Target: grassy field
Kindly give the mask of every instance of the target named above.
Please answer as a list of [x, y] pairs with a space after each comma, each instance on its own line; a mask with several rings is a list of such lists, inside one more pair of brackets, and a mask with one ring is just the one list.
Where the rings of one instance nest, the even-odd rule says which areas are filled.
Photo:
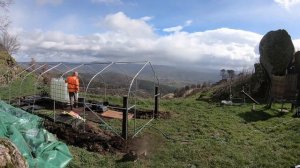
[[[290, 167], [300, 164], [300, 118], [293, 118], [291, 113], [282, 115], [276, 110], [281, 106], [275, 104], [272, 109], [264, 110], [263, 105], [256, 106], [256, 111], [251, 111], [252, 104], [248, 104], [240, 106], [220, 106], [217, 104], [196, 100], [200, 95], [196, 95], [192, 97], [160, 101], [160, 107], [161, 111], [167, 111], [171, 113], [171, 119], [159, 119], [152, 122], [150, 126], [144, 129], [140, 136], [145, 136], [150, 151], [146, 158], [142, 158], [135, 162], [121, 162], [122, 155], [118, 154], [108, 154], [102, 155], [86, 151], [85, 149], [69, 146], [70, 151], [73, 155], [73, 159], [68, 167], [72, 168], [93, 167], [181, 167], [286, 167]], [[26, 95], [33, 92], [34, 80], [29, 78], [22, 90], [22, 95]], [[20, 80], [16, 80], [12, 85], [11, 90], [12, 97], [20, 96], [19, 93]], [[0, 92], [1, 99], [8, 99], [8, 90], [4, 85]], [[140, 108], [148, 109], [150, 103], [146, 101], [137, 103]], [[120, 99], [108, 97], [110, 102], [121, 103]]]
[[[147, 157], [134, 162], [120, 162], [121, 155], [110, 154], [102, 155], [96, 153], [92, 153], [80, 148], [69, 146], [74, 158], [68, 167], [72, 168], [87, 167], [191, 167], [290, 167], [300, 164], [300, 118], [293, 118], [291, 113], [281, 115], [277, 110], [281, 105], [273, 105], [273, 108], [269, 110], [264, 110], [262, 105], [256, 107], [256, 111], [251, 111], [252, 104], [237, 106], [221, 106], [196, 100], [197, 96], [183, 99], [163, 100], [160, 102], [161, 110], [171, 112], [172, 116], [171, 119], [159, 119], [155, 121], [143, 131], [142, 135], [152, 135], [150, 141], [155, 144]], [[165, 133], [169, 139], [165, 138], [161, 132]]]

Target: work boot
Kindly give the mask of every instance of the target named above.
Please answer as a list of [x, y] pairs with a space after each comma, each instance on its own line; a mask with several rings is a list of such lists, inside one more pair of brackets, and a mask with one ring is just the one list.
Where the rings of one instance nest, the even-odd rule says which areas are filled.
[[78, 103], [76, 101], [74, 104], [75, 109], [76, 108], [78, 108]]

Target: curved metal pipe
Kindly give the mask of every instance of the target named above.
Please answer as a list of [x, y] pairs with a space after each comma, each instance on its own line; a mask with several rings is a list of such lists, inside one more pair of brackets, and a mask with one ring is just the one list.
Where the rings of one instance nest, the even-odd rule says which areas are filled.
[[[21, 95], [21, 90], [24, 80], [30, 75], [40, 69], [47, 64], [44, 64], [39, 67], [30, 72], [23, 77], [21, 83], [19, 87], [19, 95]], [[21, 102], [20, 101], [21, 101], [19, 96], [19, 104], [19, 106]]]
[[149, 62], [150, 61], [146, 62], [143, 66], [136, 74], [131, 81], [131, 83], [130, 83], [127, 95], [128, 99], [129, 99], [132, 86], [134, 81], [137, 77], [139, 75]]
[[25, 72], [34, 66], [36, 65], [34, 64], [32, 64], [32, 65], [28, 67], [22, 71], [18, 74], [15, 76], [18, 76]]
[[43, 72], [39, 75], [35, 84], [34, 92], [34, 96], [33, 107], [32, 112], [34, 112], [34, 107], [36, 99], [36, 95], [35, 97], [36, 93], [37, 85], [41, 76], [46, 73], [54, 69], [62, 64], [63, 63], [60, 63]]
[[[129, 100], [131, 90], [132, 88], [132, 86], [134, 82], [138, 76], [143, 70], [146, 66], [148, 64], [149, 64], [153, 73], [154, 77], [154, 79], [158, 80], [157, 81], [157, 85], [159, 85], [159, 81], [157, 77], [153, 67], [150, 61], [146, 62], [143, 66], [136, 74], [132, 80], [129, 87], [127, 95]], [[148, 122], [136, 131], [136, 118], [134, 118], [134, 135], [132, 136], [133, 138], [139, 134], [146, 126], [147, 125], [153, 121], [154, 119], [154, 117], [152, 117]], [[155, 88], [155, 84], [154, 82], [154, 86]], [[136, 104], [136, 99], [135, 102]]]
[[94, 80], [93, 79], [100, 74], [105, 70], [110, 67], [110, 66], [114, 64], [114, 62], [111, 62], [110, 64], [105, 67], [100, 71], [93, 76], [90, 80], [86, 88], [85, 93], [85, 98], [87, 93], [90, 83]]
[[153, 67], [150, 61], [149, 64], [151, 68], [154, 75], [154, 77], [157, 81], [157, 85], [159, 86], [160, 85], [159, 80]]
[[66, 74], [77, 69], [78, 68], [79, 68], [85, 64], [81, 64], [81, 65], [75, 67], [67, 71], [60, 76], [61, 79], [65, 74]]
[[[110, 63], [110, 64], [105, 67], [100, 71], [93, 76], [90, 80], [87, 86], [85, 92], [84, 105], [84, 120], [86, 116], [86, 109], [85, 111], [86, 108], [85, 107], [87, 107], [86, 104], [87, 93], [89, 86], [95, 77], [102, 73], [102, 72], [108, 68], [115, 63], [113, 62]], [[84, 133], [85, 131], [85, 124], [84, 126]]]
[[[32, 65], [28, 67], [22, 71], [20, 73], [16, 74], [16, 78], [18, 78], [18, 76], [19, 76], [23, 73], [25, 72], [34, 66], [36, 65], [34, 64], [32, 64]], [[10, 105], [11, 95], [11, 83], [14, 81], [12, 80], [10, 81], [9, 82], [9, 103]]]

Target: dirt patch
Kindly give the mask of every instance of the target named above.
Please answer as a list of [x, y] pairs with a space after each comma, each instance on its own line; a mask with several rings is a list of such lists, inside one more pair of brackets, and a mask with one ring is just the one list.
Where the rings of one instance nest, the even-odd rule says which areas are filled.
[[144, 159], [158, 152], [159, 147], [163, 145], [164, 141], [164, 139], [160, 136], [154, 134], [148, 133], [147, 134], [143, 134], [143, 136], [141, 136], [131, 139], [128, 140], [126, 144], [126, 147], [123, 152], [125, 153], [121, 159], [116, 162], [122, 162], [135, 161], [140, 159]]
[[87, 122], [85, 126], [85, 131], [83, 131], [83, 123], [76, 128], [73, 127], [64, 123], [54, 122], [46, 118], [44, 122], [44, 127], [50, 132], [54, 134], [60, 139], [69, 144], [75, 146], [80, 147], [92, 152], [98, 152], [103, 154], [111, 153], [125, 155], [121, 160], [125, 158], [125, 161], [128, 161], [127, 156], [134, 156], [135, 160], [139, 158], [145, 157], [154, 152], [163, 141], [162, 137], [152, 134], [148, 133], [138, 137], [132, 139], [124, 140], [120, 137], [108, 131], [103, 130], [99, 127], [97, 123]]
[[[136, 110], [136, 114], [135, 118], [142, 119], [148, 119], [153, 117], [154, 113], [153, 111], [149, 110]], [[158, 118], [163, 119], [170, 119], [171, 117], [171, 113], [169, 112], [163, 111], [159, 111], [158, 116]]]
[[104, 131], [89, 122], [85, 125], [85, 130], [84, 132], [84, 125], [82, 124], [77, 127], [79, 128], [73, 128], [72, 126], [57, 122], [55, 124], [54, 122], [47, 119], [44, 122], [44, 127], [50, 132], [57, 135], [58, 138], [64, 141], [68, 144], [76, 146], [87, 149], [88, 151], [105, 153], [106, 152], [116, 152], [121, 151], [125, 148], [125, 144], [121, 137], [117, 137], [111, 133], [110, 132]]
[[159, 112], [159, 118], [164, 119], [170, 119], [171, 117], [171, 112], [165, 111], [166, 112], [163, 111], [161, 112]]
[[[61, 140], [70, 145], [76, 146], [87, 150], [93, 152], [99, 152], [103, 154], [110, 153], [118, 153], [125, 154], [133, 151], [138, 155], [142, 155], [143, 151], [147, 151], [146, 154], [152, 151], [152, 147], [158, 144], [151, 135], [145, 134], [143, 136], [125, 141], [121, 137], [117, 136], [110, 130], [102, 129], [99, 125], [100, 121], [94, 113], [86, 109], [85, 114], [87, 120], [85, 124], [80, 120], [70, 118], [70, 116], [65, 116], [60, 113], [65, 110], [68, 111], [70, 107], [58, 103], [56, 106], [56, 121], [55, 123], [52, 117], [54, 116], [48, 114], [44, 112], [35, 111], [35, 114], [45, 119], [44, 122], [44, 127], [50, 132], [54, 134]], [[136, 110], [136, 118], [143, 119], [148, 119], [153, 117], [153, 111], [149, 110]], [[37, 105], [44, 109], [48, 109], [48, 110], [53, 108], [53, 101], [46, 99], [36, 100], [36, 105]], [[159, 118], [166, 119], [171, 118], [171, 112], [159, 112]], [[83, 107], [73, 108], [73, 111], [81, 115], [85, 109]], [[101, 113], [95, 112], [99, 115]]]

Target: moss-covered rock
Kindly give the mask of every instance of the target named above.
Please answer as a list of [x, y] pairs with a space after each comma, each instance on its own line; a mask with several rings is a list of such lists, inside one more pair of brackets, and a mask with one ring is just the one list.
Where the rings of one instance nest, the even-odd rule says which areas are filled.
[[264, 68], [267, 72], [270, 78], [271, 74], [279, 76], [284, 75], [288, 66], [291, 62], [295, 51], [293, 43], [290, 36], [286, 30], [281, 29], [276, 31], [271, 31], [264, 35], [259, 45], [260, 59], [260, 61]]

